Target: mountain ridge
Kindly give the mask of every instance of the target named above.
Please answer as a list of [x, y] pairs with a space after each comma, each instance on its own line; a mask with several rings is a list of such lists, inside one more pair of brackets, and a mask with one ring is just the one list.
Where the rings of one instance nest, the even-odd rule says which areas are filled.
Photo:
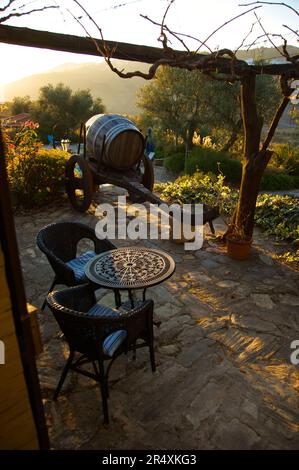
[[[46, 72], [29, 76], [8, 84], [4, 86], [4, 95], [6, 101], [10, 101], [16, 96], [29, 96], [34, 100], [38, 98], [39, 89], [44, 86], [50, 83], [54, 85], [62, 83], [68, 86], [75, 91], [79, 89], [89, 89], [94, 98], [100, 97], [105, 105], [108, 112], [112, 113], [129, 114], [138, 114], [139, 112], [136, 103], [136, 92], [141, 86], [147, 84], [144, 79], [137, 77], [131, 79], [125, 80], [119, 77], [113, 72], [109, 68], [105, 62], [99, 63], [90, 62], [90, 63], [74, 64], [72, 65], [67, 63], [50, 70]], [[144, 71], [148, 70], [149, 65], [137, 62], [133, 64], [135, 70], [138, 69]], [[126, 67], [127, 63], [123, 61], [115, 61], [117, 66], [121, 68]]]

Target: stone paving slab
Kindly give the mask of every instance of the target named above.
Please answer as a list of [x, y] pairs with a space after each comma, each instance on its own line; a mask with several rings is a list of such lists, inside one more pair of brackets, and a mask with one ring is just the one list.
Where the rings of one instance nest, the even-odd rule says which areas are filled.
[[[66, 344], [59, 336], [59, 328], [47, 308], [39, 317], [45, 350], [38, 360], [38, 365], [44, 404], [52, 447], [59, 449], [299, 449], [299, 366], [290, 364], [291, 341], [299, 339], [298, 274], [273, 259], [273, 245], [256, 230], [251, 258], [240, 263], [229, 259], [207, 230], [203, 248], [196, 252], [184, 252], [183, 247], [167, 241], [137, 241], [142, 245], [159, 247], [174, 256], [177, 264], [175, 275], [162, 285], [149, 289], [148, 294], [155, 301], [155, 318], [162, 322], [160, 328], [155, 328], [156, 373], [152, 374], [147, 350], [139, 350], [135, 361], [129, 356], [120, 357], [111, 369], [112, 382], [109, 403], [111, 422], [108, 427], [102, 424], [102, 411], [99, 387], [91, 380], [71, 373], [64, 387], [61, 396], [55, 404], [51, 398], [67, 354]], [[40, 228], [49, 223], [64, 220], [77, 220], [94, 227], [97, 221], [92, 209], [89, 213], [77, 214], [65, 200], [59, 206], [18, 214], [15, 218], [28, 301], [40, 307], [52, 279], [52, 273], [47, 261], [35, 246], [35, 238]], [[111, 187], [97, 195], [97, 201], [114, 201], [119, 191]], [[110, 305], [114, 298], [109, 291], [98, 292], [100, 301]], [[224, 223], [219, 218], [215, 224], [217, 230], [224, 230]], [[115, 242], [120, 246], [133, 244], [128, 239]]]

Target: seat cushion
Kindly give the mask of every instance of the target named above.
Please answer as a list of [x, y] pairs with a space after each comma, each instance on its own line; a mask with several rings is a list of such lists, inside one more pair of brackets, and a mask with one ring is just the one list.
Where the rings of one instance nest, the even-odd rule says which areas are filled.
[[[103, 343], [103, 350], [105, 355], [112, 357], [115, 352], [125, 339], [128, 333], [124, 330], [117, 330], [106, 337]], [[114, 317], [114, 318], [120, 316], [120, 314], [117, 310], [104, 305], [99, 304], [95, 304], [89, 309], [88, 314], [92, 316]]]
[[74, 271], [76, 281], [79, 282], [84, 281], [85, 277], [85, 267], [88, 261], [93, 258], [97, 254], [93, 251], [88, 251], [76, 258], [67, 262], [66, 264]]
[[124, 330], [117, 330], [109, 335], [105, 339], [103, 343], [103, 348], [104, 354], [105, 354], [110, 357], [112, 357], [117, 349], [122, 344], [125, 339], [128, 333]]

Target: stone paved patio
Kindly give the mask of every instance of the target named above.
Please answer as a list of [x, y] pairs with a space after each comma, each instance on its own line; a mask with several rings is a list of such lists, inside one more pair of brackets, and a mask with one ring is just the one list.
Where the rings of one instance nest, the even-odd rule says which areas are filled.
[[[44, 351], [38, 362], [43, 398], [52, 447], [58, 449], [299, 449], [299, 367], [290, 363], [290, 341], [299, 338], [299, 317], [298, 274], [273, 260], [271, 254], [276, 247], [256, 230], [252, 256], [248, 261], [238, 262], [229, 259], [207, 230], [203, 248], [195, 252], [184, 252], [183, 247], [167, 241], [139, 241], [141, 245], [158, 247], [170, 253], [178, 264], [175, 275], [162, 285], [150, 289], [147, 295], [155, 300], [155, 319], [162, 321], [160, 329], [155, 327], [156, 373], [152, 374], [146, 350], [138, 352], [136, 361], [124, 356], [118, 359], [112, 368], [111, 375], [112, 384], [109, 402], [111, 421], [109, 426], [103, 426], [100, 393], [97, 385], [89, 379], [70, 374], [59, 399], [55, 404], [51, 398], [67, 353], [66, 344], [59, 337], [59, 329], [47, 308], [39, 317], [44, 345]], [[79, 220], [94, 227], [97, 220], [93, 213], [79, 214], [73, 211], [66, 200], [59, 207], [16, 215], [16, 224], [28, 301], [40, 307], [53, 276], [45, 257], [36, 249], [35, 238], [38, 230], [48, 223], [60, 220]], [[98, 201], [114, 201], [119, 191], [110, 188], [96, 197]], [[111, 305], [113, 301], [111, 293], [102, 290], [102, 301]], [[224, 230], [222, 219], [218, 219], [215, 226], [218, 231]], [[118, 246], [133, 243], [129, 241], [116, 242]]]

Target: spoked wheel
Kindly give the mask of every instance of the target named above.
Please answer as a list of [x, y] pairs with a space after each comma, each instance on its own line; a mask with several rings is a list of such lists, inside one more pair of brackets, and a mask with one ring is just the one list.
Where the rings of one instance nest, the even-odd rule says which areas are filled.
[[70, 201], [73, 207], [78, 211], [83, 212], [87, 210], [91, 204], [93, 193], [94, 184], [93, 183], [93, 177], [90, 169], [86, 160], [81, 156], [76, 154], [71, 156], [66, 165], [66, 191], [68, 195]]
[[142, 183], [148, 190], [153, 191], [154, 183], [154, 169], [152, 161], [151, 161], [147, 155], [143, 154], [142, 159], [143, 166], [143, 170]]

